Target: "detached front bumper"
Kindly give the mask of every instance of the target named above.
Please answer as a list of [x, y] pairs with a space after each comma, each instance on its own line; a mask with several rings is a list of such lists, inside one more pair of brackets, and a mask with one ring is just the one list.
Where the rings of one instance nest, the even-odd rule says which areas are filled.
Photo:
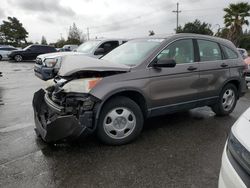
[[92, 111], [88, 111], [84, 112], [78, 117], [65, 111], [64, 107], [58, 105], [51, 100], [49, 98], [44, 90], [41, 89], [34, 94], [33, 102], [34, 116], [35, 120], [36, 132], [44, 141], [49, 142], [54, 142], [72, 139], [76, 138], [83, 134], [88, 132], [88, 127], [92, 127], [93, 113]]

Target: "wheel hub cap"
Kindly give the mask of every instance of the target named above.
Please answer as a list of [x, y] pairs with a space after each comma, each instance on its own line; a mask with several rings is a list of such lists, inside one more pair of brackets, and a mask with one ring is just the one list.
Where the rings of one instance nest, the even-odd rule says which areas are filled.
[[136, 125], [136, 118], [133, 112], [130, 110], [126, 108], [122, 107], [123, 108], [116, 108], [112, 110], [108, 113], [104, 119], [104, 121], [103, 125], [105, 133], [109, 136], [114, 139], [120, 139], [125, 138], [130, 135], [133, 131]]
[[233, 90], [231, 89], [227, 89], [229, 90], [226, 90], [223, 96], [222, 103], [223, 108], [226, 112], [227, 111], [231, 110], [234, 104], [235, 100], [235, 95]]

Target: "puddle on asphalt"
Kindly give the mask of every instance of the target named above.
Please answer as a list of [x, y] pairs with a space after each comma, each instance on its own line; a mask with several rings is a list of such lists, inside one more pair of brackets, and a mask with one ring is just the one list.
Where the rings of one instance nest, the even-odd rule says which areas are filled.
[[18, 130], [21, 129], [34, 126], [34, 124], [32, 123], [22, 123], [20, 124], [19, 124], [3, 128], [0, 128], [0, 133], [5, 133]]
[[13, 71], [21, 71], [21, 69], [13, 69]]

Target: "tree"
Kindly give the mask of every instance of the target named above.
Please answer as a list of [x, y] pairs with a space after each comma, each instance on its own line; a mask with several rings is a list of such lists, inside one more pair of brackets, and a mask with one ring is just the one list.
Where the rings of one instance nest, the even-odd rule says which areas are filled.
[[77, 27], [75, 23], [74, 22], [72, 26], [70, 26], [69, 31], [67, 42], [69, 44], [74, 44], [78, 45], [81, 44], [81, 39], [82, 33]]
[[149, 36], [151, 36], [155, 35], [154, 31], [153, 30], [149, 30]]
[[47, 41], [45, 37], [46, 36], [42, 36], [41, 43], [43, 45], [47, 45]]
[[56, 41], [58, 42], [55, 43], [55, 47], [58, 48], [62, 48], [66, 43], [65, 39], [63, 38], [60, 39]]
[[211, 24], [205, 23], [206, 22], [200, 23], [202, 22], [196, 19], [194, 22], [189, 22], [184, 25], [184, 27], [180, 26], [177, 28], [176, 33], [192, 33], [208, 35], [213, 35], [213, 31], [211, 29]]
[[9, 17], [6, 19], [8, 19], [7, 21], [3, 21], [3, 22], [0, 26], [0, 41], [6, 44], [19, 45], [23, 42], [26, 43], [27, 43], [26, 38], [28, 37], [28, 33], [26, 30], [17, 18], [13, 17]]
[[223, 28], [219, 28], [217, 33], [214, 35], [217, 37], [219, 37], [227, 39], [228, 37], [229, 29], [225, 27]]
[[229, 39], [237, 46], [239, 46], [240, 38], [239, 36], [241, 36], [243, 32], [242, 31], [242, 26], [245, 25], [249, 26], [249, 22], [246, 18], [250, 16], [250, 5], [246, 2], [240, 2], [242, 3], [230, 4], [228, 8], [224, 8], [224, 10], [226, 13], [224, 17], [224, 22], [226, 27], [230, 29], [228, 35], [228, 39]]
[[240, 38], [239, 45], [240, 48], [243, 48], [249, 51], [250, 49], [250, 30], [248, 30], [246, 29]]

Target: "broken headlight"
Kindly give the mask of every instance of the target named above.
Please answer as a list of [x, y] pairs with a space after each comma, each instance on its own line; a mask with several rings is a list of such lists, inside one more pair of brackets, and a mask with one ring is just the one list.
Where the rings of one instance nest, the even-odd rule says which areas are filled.
[[44, 60], [44, 64], [46, 67], [50, 67], [50, 68], [55, 66], [57, 64], [58, 60], [59, 59], [53, 58], [49, 58]]
[[72, 92], [77, 93], [88, 93], [91, 89], [95, 87], [102, 78], [85, 78], [81, 79], [73, 80], [65, 84], [63, 87], [64, 92], [68, 93]]
[[233, 134], [232, 131], [231, 133], [228, 140], [228, 148], [230, 152], [235, 159], [245, 170], [249, 175], [250, 173], [250, 153], [236, 138]]

